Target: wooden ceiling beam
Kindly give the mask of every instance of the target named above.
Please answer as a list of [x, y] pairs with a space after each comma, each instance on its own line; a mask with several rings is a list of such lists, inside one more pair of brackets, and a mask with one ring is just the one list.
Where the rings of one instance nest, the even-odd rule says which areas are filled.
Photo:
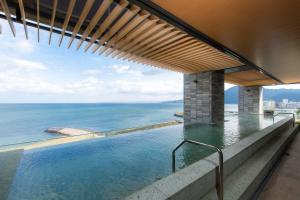
[[121, 4], [116, 4], [116, 5], [111, 12], [99, 27], [95, 33], [94, 33], [89, 42], [85, 47], [84, 49], [85, 53], [94, 43], [107, 29], [111, 24], [121, 13], [128, 5], [129, 4], [128, 1], [124, 0], [121, 0], [120, 3]]
[[105, 33], [98, 42], [98, 43], [93, 49], [93, 53], [94, 53], [106, 42], [107, 42], [119, 31], [141, 10], [140, 8], [136, 6], [132, 6], [129, 10], [127, 10], [121, 18], [111, 27], [109, 31]]
[[71, 17], [76, 1], [77, 0], [70, 0], [68, 6], [66, 15], [64, 21], [62, 28], [62, 30], [61, 34], [58, 44], [60, 47], [64, 36], [69, 23], [69, 21]]
[[16, 36], [16, 30], [13, 23], [9, 9], [7, 5], [7, 4], [6, 0], [0, 0], [0, 3], [3, 10], [5, 14], [5, 16], [7, 20], [12, 33], [15, 38]]
[[48, 44], [50, 45], [51, 43], [51, 39], [52, 35], [53, 27], [55, 20], [56, 11], [57, 7], [57, 0], [53, 0], [52, 14], [50, 23], [49, 38]]
[[81, 38], [78, 42], [77, 47], [77, 51], [80, 48], [83, 42], [89, 35], [97, 24], [98, 22], [104, 14], [106, 10], [110, 7], [113, 2], [113, 0], [104, 0], [98, 8], [95, 14], [92, 18], [85, 30]]
[[72, 44], [72, 42], [73, 42], [81, 27], [86, 18], [92, 7], [92, 4], [93, 6], [95, 0], [87, 0], [85, 4], [83, 9], [75, 26], [72, 32], [72, 36], [71, 36], [68, 44], [68, 48], [70, 48]]
[[20, 11], [22, 19], [21, 19], [22, 21], [25, 33], [25, 36], [28, 41], [28, 32], [26, 23], [26, 19], [24, 5], [22, 0], [18, 0]]

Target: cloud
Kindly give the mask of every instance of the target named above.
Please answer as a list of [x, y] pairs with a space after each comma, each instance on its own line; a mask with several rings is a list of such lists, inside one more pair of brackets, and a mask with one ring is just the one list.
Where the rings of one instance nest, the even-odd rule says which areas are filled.
[[98, 76], [103, 72], [101, 70], [97, 69], [90, 69], [86, 71], [85, 70], [84, 75], [91, 76]]
[[134, 68], [128, 65], [123, 65], [117, 64], [119, 65], [111, 65], [110, 68], [111, 69], [115, 72], [121, 74], [130, 74], [138, 76], [141, 76], [142, 75], [142, 71], [141, 70], [133, 69]]
[[148, 80], [139, 80], [141, 81], [136, 80], [130, 81], [132, 80], [117, 80], [115, 83], [115, 88], [117, 88], [118, 92], [124, 93], [128, 93], [137, 95], [142, 94], [154, 95], [175, 94], [177, 95], [182, 93], [183, 91], [182, 84], [181, 80], [170, 80], [166, 81]]
[[282, 85], [270, 86], [264, 86], [264, 88], [273, 89], [300, 89], [300, 84], [290, 84], [286, 85]]
[[3, 54], [1, 55], [0, 56], [1, 63], [0, 68], [2, 70], [39, 70], [46, 70], [48, 69], [46, 65], [42, 63], [37, 61], [33, 61], [28, 59], [23, 59], [16, 57], [12, 56], [8, 56]]
[[129, 71], [130, 67], [129, 65], [112, 65], [111, 67], [115, 72], [120, 73], [124, 73]]
[[12, 60], [12, 64], [16, 64], [12, 66], [14, 66], [22, 68], [28, 70], [46, 70], [48, 69], [44, 64], [39, 62], [33, 61], [22, 59], [16, 59], [16, 58]]
[[15, 38], [11, 36], [5, 35], [0, 35], [1, 44], [0, 49], [3, 51], [7, 52], [11, 52], [25, 54], [32, 54], [30, 53], [34, 52], [35, 48], [34, 44], [28, 40], [27, 40], [21, 36], [18, 36]]

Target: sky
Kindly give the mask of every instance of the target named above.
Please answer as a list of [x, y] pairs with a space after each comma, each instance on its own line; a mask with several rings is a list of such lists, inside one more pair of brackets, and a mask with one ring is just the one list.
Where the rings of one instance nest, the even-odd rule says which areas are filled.
[[[67, 48], [68, 37], [64, 37], [62, 47], [58, 48], [58, 41], [59, 35], [55, 34], [52, 35], [52, 44], [48, 45], [49, 32], [41, 31], [41, 40], [39, 44], [37, 41], [37, 33], [36, 29], [28, 27], [29, 37], [26, 41], [23, 26], [15, 23], [17, 35], [14, 39], [9, 28], [7, 21], [0, 19], [1, 28], [0, 41], [0, 103], [72, 103], [119, 102], [156, 102], [179, 99], [183, 99], [183, 74], [153, 67], [111, 58], [89, 52], [86, 53], [81, 50], [77, 51], [75, 48], [78, 41], [74, 41], [70, 49]], [[234, 85], [229, 84], [225, 84], [226, 90]], [[300, 88], [299, 84], [291, 87]]]

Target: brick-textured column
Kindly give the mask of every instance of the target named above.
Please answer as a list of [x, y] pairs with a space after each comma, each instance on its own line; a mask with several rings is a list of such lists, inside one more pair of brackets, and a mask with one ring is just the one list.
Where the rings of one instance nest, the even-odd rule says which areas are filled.
[[184, 77], [184, 124], [186, 125], [196, 123], [213, 123], [221, 121], [224, 121], [224, 71], [214, 71], [210, 72], [191, 74], [185, 74]]
[[263, 112], [263, 90], [261, 86], [252, 86], [244, 87], [240, 86], [239, 89], [239, 104], [238, 109], [239, 107], [239, 112], [246, 113], [257, 113], [262, 114]]

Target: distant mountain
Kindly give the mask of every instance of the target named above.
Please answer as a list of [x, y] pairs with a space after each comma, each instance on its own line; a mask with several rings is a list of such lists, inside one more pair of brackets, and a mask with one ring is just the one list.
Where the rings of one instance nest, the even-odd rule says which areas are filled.
[[[274, 100], [277, 102], [281, 102], [283, 98], [284, 99], [288, 99], [290, 101], [295, 101], [300, 102], [300, 89], [263, 89], [263, 92], [264, 100]], [[237, 104], [238, 102], [238, 87], [233, 87], [225, 91], [225, 103], [228, 104]]]
[[[283, 98], [284, 99], [288, 99], [289, 101], [293, 101], [300, 102], [300, 89], [263, 89], [264, 100], [274, 100], [277, 102], [281, 102]], [[235, 86], [225, 91], [225, 96], [224, 98], [225, 104], [238, 104], [238, 88], [239, 87]], [[180, 103], [184, 101], [182, 100], [175, 100], [173, 101], [168, 101], [164, 103]]]

